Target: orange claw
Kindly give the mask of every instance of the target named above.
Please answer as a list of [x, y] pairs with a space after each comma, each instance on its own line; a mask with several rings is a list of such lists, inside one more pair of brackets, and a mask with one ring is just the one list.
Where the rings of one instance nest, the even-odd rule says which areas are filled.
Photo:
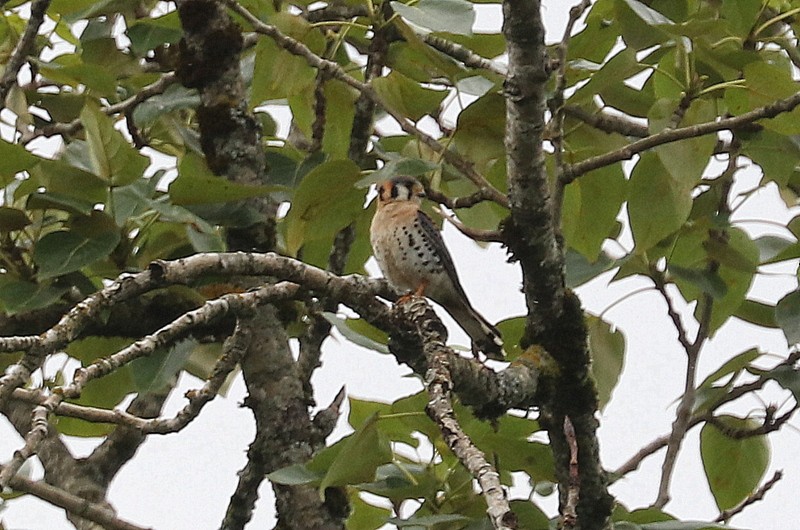
[[409, 292], [401, 296], [397, 299], [396, 304], [406, 303], [411, 297], [416, 296], [420, 297], [424, 296], [424, 292], [428, 285], [428, 281], [422, 281], [415, 290]]

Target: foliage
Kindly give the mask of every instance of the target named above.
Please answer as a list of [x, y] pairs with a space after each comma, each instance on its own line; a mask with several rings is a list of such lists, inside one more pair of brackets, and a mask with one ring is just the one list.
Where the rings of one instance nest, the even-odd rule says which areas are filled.
[[[240, 6], [363, 82], [363, 54], [382, 44], [383, 74], [369, 81], [381, 121], [362, 160], [348, 160], [359, 91], [354, 84], [320, 70], [238, 14], [232, 15], [248, 34], [240, 61], [249, 99], [244, 104], [260, 121], [268, 169], [262, 182], [246, 184], [215, 175], [207, 166], [198, 121], [199, 92], [180, 85], [174, 73], [183, 29], [173, 5], [161, 2], [52, 0], [21, 77], [6, 93], [0, 144], [0, 246], [0, 306], [8, 322], [29, 322], [35, 335], [50, 327], [40, 314], [59, 315], [122, 274], [146, 270], [150, 262], [227, 249], [226, 235], [261, 219], [252, 199], [266, 198], [290, 207], [277, 221], [277, 252], [325, 268], [341, 230], [352, 229], [352, 241], [341, 274], [362, 273], [370, 254], [368, 228], [374, 206], [365, 204], [370, 183], [399, 174], [420, 175], [430, 189], [450, 199], [478, 197], [470, 207], [454, 209], [467, 234], [499, 230], [509, 211], [502, 205], [479, 196], [483, 185], [507, 193], [504, 81], [498, 61], [490, 68], [431, 44], [431, 37], [460, 45], [489, 61], [506, 52], [502, 35], [473, 32], [477, 6], [466, 0], [337, 3], [346, 17], [314, 4], [246, 0]], [[788, 207], [796, 206], [800, 192], [800, 108], [669, 142], [669, 132], [746, 114], [797, 95], [798, 0], [596, 0], [571, 39], [548, 84], [547, 164], [565, 246], [568, 282], [575, 287], [614, 269], [614, 282], [634, 276], [648, 279], [675, 312], [669, 295], [691, 304], [699, 331], [695, 339], [678, 329], [694, 366], [704, 344], [734, 318], [784, 332], [790, 346], [799, 341], [800, 291], [787, 292], [779, 301], [755, 300], [747, 294], [768, 266], [800, 258], [800, 224], [795, 216], [777, 233], [756, 238], [735, 213], [742, 200], [732, 195], [741, 167], [758, 166], [763, 176], [742, 198], [776, 188]], [[425, 415], [425, 393], [385, 403], [349, 399], [351, 434], [316, 453], [312, 460], [274, 471], [267, 477], [276, 484], [345, 489], [352, 505], [349, 528], [378, 528], [387, 521], [414, 528], [482, 528], [486, 510], [468, 472], [443, 442], [437, 425]], [[700, 447], [708, 483], [721, 511], [737, 507], [759, 488], [770, 456], [767, 437], [787, 422], [797, 406], [800, 378], [795, 358], [775, 364], [773, 351], [730, 352], [721, 367], [697, 385], [693, 371], [680, 406], [687, 414], [677, 437], [701, 424]], [[491, 425], [460, 404], [455, 413], [471, 440], [498, 465], [502, 482], [509, 487], [519, 472], [531, 491], [550, 494], [558, 481], [550, 448], [534, 435], [542, 430], [537, 421], [506, 413]], [[197, 336], [91, 382], [74, 404], [113, 410], [131, 393], [160, 391], [182, 369], [206, 379], [218, 359]], [[626, 357], [646, 354], [626, 349], [624, 335], [597, 315], [586, 315], [600, 408], [611, 400]], [[64, 354], [86, 366], [149, 333], [115, 328], [73, 341]], [[758, 393], [768, 381], [784, 389], [789, 404], [739, 417], [721, 409], [744, 395]], [[0, 49], [6, 58], [22, 39], [32, 2], [6, 2], [0, 25]], [[615, 528], [715, 528], [711, 523], [679, 523], [657, 508], [645, 515], [621, 509], [614, 513]], [[436, 130], [438, 143], [486, 180], [477, 182], [417, 133], [381, 134], [384, 124], [400, 116], [406, 125], [424, 121]], [[351, 341], [387, 354], [388, 334], [361, 321], [324, 314]], [[164, 297], [195, 306], [218, 296], [218, 278], [207, 278], [199, 285], [169, 291]], [[51, 424], [63, 435], [105, 437], [114, 426], [65, 417]], [[532, 361], [520, 345], [525, 318], [501, 322], [510, 360]], [[535, 504], [513, 502], [522, 528], [547, 528], [548, 518]], [[310, 311], [298, 304], [288, 317], [290, 333], [298, 337], [308, 328]], [[656, 140], [649, 146], [604, 162], [602, 157], [623, 151], [642, 136]], [[278, 133], [279, 108], [292, 111], [291, 134]], [[47, 372], [46, 387], [62, 386], [68, 374]], [[401, 521], [398, 509], [417, 501], [414, 513]], [[19, 357], [1, 353], [0, 367], [11, 365]], [[432, 447], [434, 458], [420, 458], [419, 447]], [[99, 327], [116, 321], [110, 309]], [[731, 472], [731, 459], [748, 463]], [[374, 507], [375, 495], [388, 502]]]

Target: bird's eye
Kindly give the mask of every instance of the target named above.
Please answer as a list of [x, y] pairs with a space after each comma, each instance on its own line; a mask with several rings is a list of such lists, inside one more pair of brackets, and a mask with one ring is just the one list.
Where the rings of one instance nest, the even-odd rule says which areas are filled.
[[391, 198], [396, 199], [398, 196], [400, 191], [399, 189], [400, 187], [396, 185], [392, 185], [391, 188]]

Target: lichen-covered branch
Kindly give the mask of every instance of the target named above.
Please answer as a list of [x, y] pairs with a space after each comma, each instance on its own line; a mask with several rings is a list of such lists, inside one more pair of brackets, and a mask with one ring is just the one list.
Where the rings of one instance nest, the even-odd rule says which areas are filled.
[[454, 378], [449, 369], [449, 362], [456, 354], [445, 345], [447, 334], [446, 329], [425, 300], [419, 297], [413, 297], [400, 304], [399, 311], [413, 322], [420, 337], [425, 358], [429, 367], [424, 377], [430, 398], [426, 409], [428, 414], [441, 430], [444, 440], [455, 455], [478, 482], [487, 505], [487, 513], [494, 529], [510, 530], [517, 528], [517, 517], [511, 510], [497, 471], [482, 452], [472, 442], [460, 426], [453, 410], [451, 395], [454, 385]]
[[506, 146], [509, 196], [511, 215], [504, 227], [504, 238], [514, 259], [520, 262], [523, 273], [523, 285], [528, 311], [523, 348], [537, 345], [544, 348], [558, 364], [558, 374], [542, 375], [540, 383], [542, 400], [540, 420], [547, 429], [554, 456], [561, 508], [567, 507], [569, 500], [571, 450], [563, 430], [565, 417], [569, 417], [574, 427], [579, 460], [580, 496], [576, 509], [578, 527], [583, 530], [604, 528], [611, 511], [612, 499], [607, 490], [607, 477], [600, 463], [596, 421], [597, 395], [589, 370], [590, 360], [587, 343], [587, 333], [579, 299], [565, 288], [564, 258], [553, 213], [550, 184], [547, 176], [542, 142], [545, 125], [545, 94], [549, 73], [546, 59], [540, 1], [532, 0], [504, 0], [503, 5], [503, 28], [509, 56], [509, 73], [505, 87], [506, 107]]

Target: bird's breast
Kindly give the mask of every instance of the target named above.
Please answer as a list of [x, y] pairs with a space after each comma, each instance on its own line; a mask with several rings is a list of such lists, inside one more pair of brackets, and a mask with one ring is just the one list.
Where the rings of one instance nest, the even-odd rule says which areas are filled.
[[371, 240], [375, 257], [384, 275], [397, 291], [403, 292], [415, 290], [423, 283], [427, 284], [426, 294], [435, 298], [434, 293], [444, 288], [449, 280], [443, 266], [440, 252], [435, 241], [430, 238], [421, 227], [415, 210], [412, 215], [398, 208], [380, 210], [375, 216], [371, 229]]

